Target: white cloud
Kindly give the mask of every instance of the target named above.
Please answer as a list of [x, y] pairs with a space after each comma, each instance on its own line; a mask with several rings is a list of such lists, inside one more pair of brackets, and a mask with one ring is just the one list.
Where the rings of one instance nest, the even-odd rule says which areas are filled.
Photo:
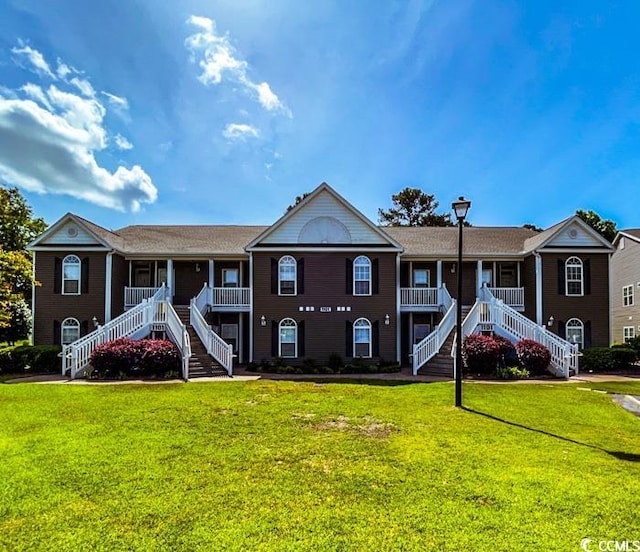
[[239, 84], [256, 95], [260, 104], [268, 111], [280, 111], [291, 117], [291, 112], [272, 90], [268, 82], [255, 83], [248, 76], [248, 63], [239, 56], [230, 41], [227, 35], [222, 36], [217, 34], [215, 21], [206, 17], [192, 16], [186, 21], [197, 28], [199, 31], [185, 39], [185, 44], [191, 55], [191, 61], [198, 64], [202, 71], [198, 78], [205, 85], [213, 84], [218, 85], [225, 79]]
[[68, 81], [69, 83], [75, 86], [84, 96], [93, 98], [95, 95], [95, 91], [93, 87], [89, 81], [85, 79], [81, 79], [74, 77]]
[[[71, 195], [107, 208], [137, 211], [144, 203], [153, 203], [157, 198], [158, 192], [149, 175], [138, 164], [130, 168], [122, 166], [109, 170], [99, 164], [96, 154], [107, 147], [111, 140], [121, 149], [132, 149], [132, 144], [119, 133], [111, 139], [104, 121], [108, 109], [96, 96], [95, 91], [87, 79], [74, 78], [67, 80], [67, 76], [80, 72], [57, 60], [58, 85], [51, 85], [45, 90], [37, 84], [29, 83], [14, 91], [0, 86], [0, 136], [0, 180], [35, 192]], [[27, 56], [41, 76], [53, 76], [44, 57], [28, 47], [14, 48], [14, 52]], [[104, 92], [111, 109], [129, 107], [126, 99]], [[63, 86], [75, 86], [84, 96], [62, 89]]]
[[114, 137], [114, 141], [117, 147], [121, 150], [130, 150], [134, 147], [132, 143], [126, 138], [120, 134], [118, 134]]
[[229, 123], [225, 128], [222, 133], [224, 137], [230, 140], [236, 141], [240, 140], [244, 141], [248, 138], [255, 138], [259, 137], [259, 133], [258, 129], [247, 124]]
[[41, 75], [44, 75], [56, 81], [56, 77], [51, 70], [48, 64], [41, 53], [27, 45], [23, 45], [21, 48], [15, 47], [10, 51], [20, 60], [26, 60], [31, 65], [30, 69]]
[[129, 111], [129, 105], [128, 101], [125, 97], [121, 97], [105, 91], [102, 91], [101, 94], [107, 98], [110, 108], [122, 119], [127, 122], [131, 121], [130, 120]]

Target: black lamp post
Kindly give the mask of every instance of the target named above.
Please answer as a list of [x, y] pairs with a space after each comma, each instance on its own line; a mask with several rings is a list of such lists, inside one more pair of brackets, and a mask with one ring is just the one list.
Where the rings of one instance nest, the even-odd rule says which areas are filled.
[[457, 301], [456, 332], [457, 330], [455, 376], [455, 407], [462, 407], [462, 292], [462, 285], [463, 281], [462, 276], [463, 268], [462, 261], [463, 239], [463, 226], [464, 220], [471, 205], [470, 201], [466, 200], [461, 196], [457, 201], [452, 203], [452, 207], [458, 220], [459, 236], [458, 242]]

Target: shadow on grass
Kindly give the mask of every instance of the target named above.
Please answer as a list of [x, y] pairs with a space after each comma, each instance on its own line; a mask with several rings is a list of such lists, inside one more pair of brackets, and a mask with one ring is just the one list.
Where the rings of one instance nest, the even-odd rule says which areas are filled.
[[461, 408], [467, 412], [481, 416], [504, 424], [547, 436], [563, 441], [592, 449], [601, 451], [620, 460], [632, 462], [640, 462], [640, 454], [630, 453], [619, 451], [611, 451], [599, 446], [579, 441], [543, 430], [531, 427], [515, 422], [509, 421], [487, 413], [478, 411], [464, 406]]

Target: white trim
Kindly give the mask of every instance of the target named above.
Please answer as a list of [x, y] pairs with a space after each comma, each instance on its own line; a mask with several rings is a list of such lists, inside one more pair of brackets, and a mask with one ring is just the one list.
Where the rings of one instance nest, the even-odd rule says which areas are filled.
[[402, 359], [401, 355], [401, 289], [400, 285], [401, 261], [399, 252], [396, 256], [396, 362], [400, 364]]
[[[298, 358], [298, 323], [292, 318], [287, 317], [281, 320], [278, 325], [278, 356], [284, 358]], [[284, 322], [290, 322], [294, 324], [288, 324], [283, 327], [294, 328], [294, 356], [283, 356], [282, 351], [281, 331]]]
[[[236, 272], [236, 287], [238, 288], [243, 286], [241, 284], [242, 276], [240, 268], [223, 268], [221, 272], [222, 276], [221, 287], [225, 288], [225, 275], [231, 272]], [[234, 286], [228, 286], [229, 288], [233, 288]]]
[[[353, 325], [352, 345], [353, 349], [353, 358], [372, 358], [372, 338], [373, 340], [372, 324], [367, 318], [361, 317], [356, 320]], [[366, 322], [369, 333], [368, 348], [368, 355], [356, 355], [356, 327], [359, 322]]]
[[437, 271], [437, 276], [436, 287], [439, 288], [442, 286], [442, 260], [438, 259], [436, 263]]
[[397, 251], [393, 248], [389, 247], [383, 247], [360, 245], [351, 245], [347, 247], [301, 247], [295, 244], [291, 244], [290, 246], [282, 246], [253, 248], [250, 252], [255, 252], [290, 253], [294, 248], [296, 252], [341, 253], [347, 253], [352, 254], [376, 252], [383, 253], [392, 253]]
[[[593, 228], [585, 222], [577, 215], [573, 215], [558, 224], [554, 231], [549, 234], [544, 241], [535, 247], [535, 251], [539, 251], [547, 246], [547, 244], [551, 241], [568, 226], [573, 223], [577, 224], [587, 233], [593, 238], [598, 241], [609, 251], [613, 251], [613, 246]], [[550, 248], [549, 251], [554, 251], [559, 252], [559, 249]], [[586, 250], [578, 248], [581, 252]], [[531, 251], [529, 250], [524, 252], [527, 253]], [[572, 251], [577, 251], [574, 248]]]
[[251, 252], [249, 255], [249, 279], [250, 299], [249, 322], [249, 362], [253, 362], [254, 350], [254, 297], [253, 274], [253, 255]]
[[[62, 261], [61, 270], [62, 270], [61, 277], [61, 295], [76, 296], [81, 295], [82, 291], [81, 289], [82, 277], [82, 259], [78, 256], [74, 254], [69, 254], [64, 257]], [[65, 282], [68, 281], [72, 282], [77, 280], [74, 278], [65, 278], [65, 264], [70, 257], [72, 257], [78, 260], [77, 266], [78, 265], [77, 292], [65, 292]], [[77, 263], [73, 263], [74, 266]]]
[[96, 246], [77, 245], [70, 244], [65, 246], [53, 246], [49, 247], [41, 246], [37, 246], [26, 249], [32, 251], [38, 251], [43, 252], [47, 251], [52, 252], [68, 251], [72, 250], [77, 251], [85, 251], [94, 252], [111, 251], [114, 249], [110, 247]]
[[[278, 261], [278, 296], [297, 296], [297, 260], [293, 256], [289, 255], [283, 255]], [[283, 261], [287, 262], [286, 266], [294, 266], [293, 289], [293, 293], [283, 293], [281, 285], [282, 282], [289, 282], [292, 280], [281, 280], [281, 268], [284, 266]]]
[[[113, 245], [105, 241], [96, 234], [78, 217], [70, 212], [64, 215], [30, 243], [26, 247], [27, 250], [35, 249], [39, 243], [46, 239], [70, 220], [81, 227], [93, 238], [106, 249], [109, 250], [113, 249]], [[65, 249], [65, 247], [57, 248], [40, 246], [37, 250], [56, 250]], [[66, 246], [66, 251], [70, 248], [81, 250], [81, 246], [76, 246], [71, 243]], [[104, 232], [109, 232], [108, 230], [103, 228]]]
[[618, 231], [618, 232], [612, 243], [613, 246], [616, 246], [620, 238], [624, 236], [638, 243], [640, 243], [640, 238], [627, 233], [628, 232], [622, 231]]
[[582, 247], [568, 248], [564, 247], [562, 248], [544, 248], [537, 250], [541, 253], [548, 254], [552, 254], [559, 253], [576, 255], [578, 254], [582, 255], [583, 254], [609, 254], [612, 252], [610, 250], [606, 250], [593, 248], [580, 248]]
[[168, 296], [168, 302], [171, 304], [173, 301], [173, 297], [175, 293], [174, 286], [174, 276], [173, 259], [169, 258], [167, 261], [167, 286], [169, 291]]
[[208, 286], [211, 288], [215, 287], [215, 272], [214, 259], [209, 259], [208, 262]]
[[[565, 262], [565, 275], [565, 295], [568, 297], [580, 297], [584, 296], [584, 263], [580, 257], [574, 256], [568, 258]], [[578, 278], [569, 279], [569, 261], [575, 261], [571, 263], [571, 267], [577, 268], [579, 265], [580, 271], [580, 293], [569, 293], [569, 283], [578, 283]]]
[[540, 327], [543, 323], [542, 321], [543, 315], [543, 299], [542, 295], [543, 291], [542, 278], [542, 259], [539, 253], [534, 252], [535, 261], [536, 293], [536, 322]]
[[[634, 306], [634, 286], [635, 285], [632, 284], [628, 285], [622, 286], [622, 306], [626, 308], [627, 307]], [[629, 295], [625, 296], [625, 290], [628, 290], [629, 288], [631, 292]], [[630, 299], [630, 300], [627, 305], [625, 303], [625, 299]]]
[[429, 268], [414, 268], [412, 265], [410, 271], [411, 272], [410, 277], [411, 283], [410, 287], [417, 288], [420, 286], [416, 285], [415, 276], [416, 271], [422, 272], [426, 272], [426, 285], [421, 286], [425, 288], [431, 287], [431, 272]]
[[482, 287], [482, 278], [483, 262], [480, 258], [480, 260], [477, 260], [476, 273], [476, 297], [479, 297], [480, 291]]
[[237, 340], [238, 356], [238, 360], [240, 364], [242, 364], [244, 355], [243, 352], [243, 313], [241, 311], [238, 315], [238, 335]]
[[[624, 326], [623, 329], [623, 343], [626, 343], [627, 339], [631, 339], [635, 338], [635, 326]], [[628, 336], [627, 335], [626, 336], [627, 332], [626, 330], [631, 330], [632, 335]]]
[[580, 350], [584, 349], [585, 343], [585, 331], [584, 324], [581, 319], [575, 317], [568, 320], [565, 325], [565, 340], [571, 343], [575, 344], [576, 342], [569, 339], [568, 331], [570, 327], [570, 323], [575, 322], [579, 323], [572, 326], [574, 329], [579, 327], [581, 334], [581, 340], [579, 348]]
[[36, 251], [32, 251], [32, 289], [31, 294], [32, 298], [31, 305], [31, 317], [32, 325], [31, 323], [30, 342], [34, 346], [35, 330], [36, 308]]
[[[373, 265], [371, 260], [368, 256], [364, 255], [360, 255], [353, 260], [352, 267], [353, 267], [352, 274], [352, 292], [353, 296], [372, 296], [372, 275]], [[369, 276], [367, 280], [361, 279], [356, 280], [356, 264], [358, 260], [366, 260], [368, 264]], [[368, 293], [356, 293], [356, 282], [365, 282], [366, 280], [368, 283]]]
[[[80, 323], [76, 318], [72, 317], [66, 317], [62, 322], [60, 326], [60, 342], [62, 346], [67, 345], [76, 341], [81, 337], [81, 327]], [[70, 322], [72, 321], [76, 324], [72, 324], [73, 327], [77, 327], [77, 338], [70, 341], [66, 344], [64, 338], [65, 323]]]
[[112, 292], [113, 256], [113, 252], [108, 252], [106, 258], [105, 290], [105, 316], [104, 323], [108, 323], [111, 319], [112, 311]]

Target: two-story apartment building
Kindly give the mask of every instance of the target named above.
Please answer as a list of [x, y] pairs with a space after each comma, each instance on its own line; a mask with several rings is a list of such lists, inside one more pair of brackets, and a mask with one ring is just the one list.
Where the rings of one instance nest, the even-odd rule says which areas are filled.
[[610, 289], [612, 342], [621, 343], [640, 335], [640, 303], [637, 298], [640, 291], [640, 229], [626, 229], [619, 232], [614, 240], [613, 245], [615, 249], [611, 259], [611, 285]]
[[[81, 372], [91, 348], [108, 338], [165, 331], [191, 356], [193, 342], [199, 341], [209, 354], [230, 371], [231, 355], [237, 364], [283, 356], [291, 364], [311, 358], [324, 363], [333, 352], [344, 358], [385, 359], [414, 364], [414, 370], [428, 368], [428, 361], [451, 334], [457, 276], [457, 228], [382, 228], [375, 225], [327, 184], [323, 184], [271, 226], [132, 226], [110, 231], [73, 214], [66, 214], [31, 244], [39, 287], [34, 288], [34, 342], [65, 345], [65, 357]], [[536, 337], [557, 348], [557, 362], [561, 364], [570, 343], [579, 348], [609, 344], [609, 244], [579, 218], [571, 217], [542, 232], [510, 227], [471, 227], [464, 229], [463, 302], [467, 332], [492, 329], [512, 338]]]

